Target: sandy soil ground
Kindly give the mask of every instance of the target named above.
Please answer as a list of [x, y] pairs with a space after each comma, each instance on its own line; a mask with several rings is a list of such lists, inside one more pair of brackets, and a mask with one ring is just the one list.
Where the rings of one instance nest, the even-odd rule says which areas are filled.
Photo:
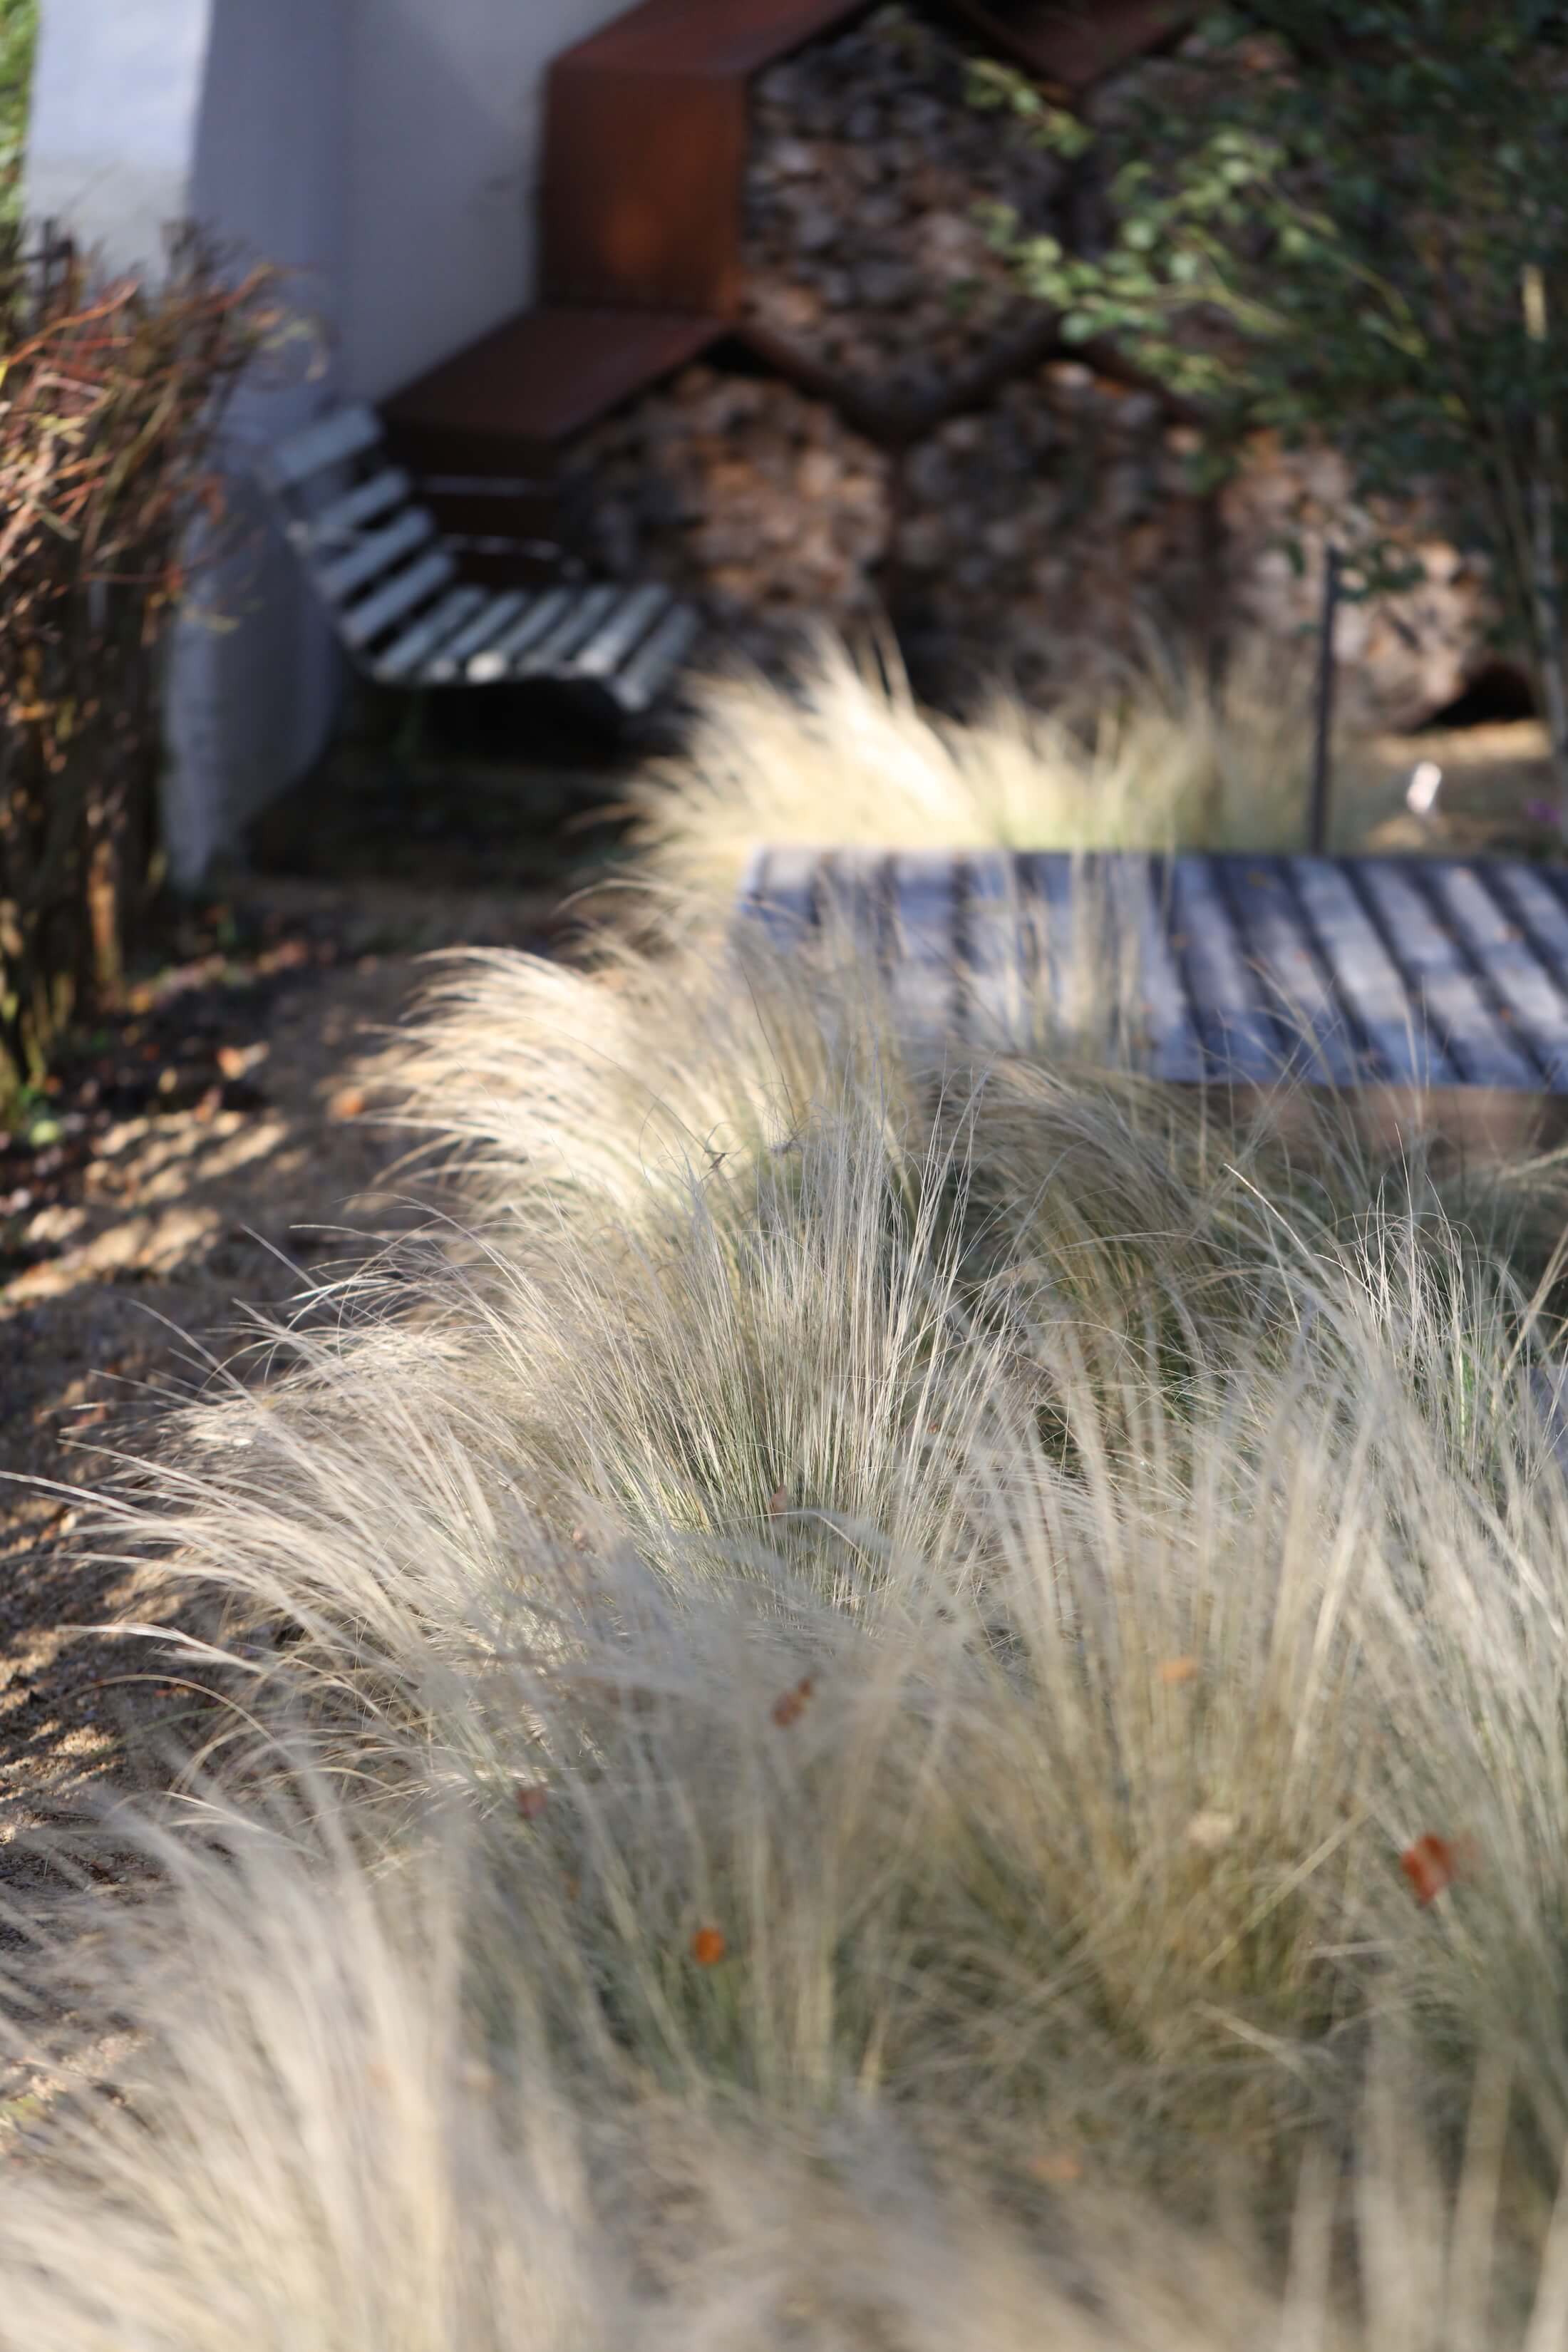
[[247, 1307], [285, 1305], [306, 1271], [353, 1255], [416, 1212], [380, 1184], [400, 1142], [368, 1116], [353, 1068], [418, 991], [422, 953], [468, 942], [549, 949], [556, 894], [429, 893], [397, 885], [270, 883], [247, 893], [247, 919], [263, 913], [279, 943], [231, 971], [215, 1012], [213, 975], [203, 969], [165, 976], [158, 1003], [163, 1040], [178, 1032], [184, 1057], [210, 1057], [216, 1079], [171, 1060], [157, 1075], [174, 1082], [135, 1115], [101, 1117], [62, 1179], [45, 1151], [0, 1171], [7, 1256], [0, 1265], [0, 1850], [47, 1805], [103, 1773], [124, 1749], [129, 1728], [174, 1729], [189, 1701], [142, 1643], [76, 1630], [128, 1616], [167, 1616], [169, 1595], [80, 1559], [70, 1540], [79, 1510], [67, 1488], [95, 1484], [166, 1398], [209, 1379], [216, 1364], [244, 1361]]

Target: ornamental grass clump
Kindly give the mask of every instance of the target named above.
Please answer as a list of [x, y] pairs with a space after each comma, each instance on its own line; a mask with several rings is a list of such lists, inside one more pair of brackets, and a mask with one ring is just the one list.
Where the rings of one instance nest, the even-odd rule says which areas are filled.
[[[1247, 640], [1237, 647], [1217, 688], [1196, 659], [1152, 638], [1138, 664], [1044, 712], [1000, 690], [962, 723], [918, 703], [892, 645], [855, 648], [825, 633], [815, 640], [788, 694], [738, 668], [706, 681], [689, 740], [679, 755], [649, 766], [627, 795], [646, 880], [720, 902], [735, 889], [752, 852], [761, 845], [885, 850], [1297, 849], [1305, 840], [1312, 736], [1310, 667], [1299, 648]], [[1347, 736], [1337, 749], [1342, 831], [1348, 840], [1358, 821], [1355, 774], [1368, 756]]]
[[[1568, 2311], [1561, 2177], [1568, 2133], [1568, 1498], [1539, 1383], [1562, 1353], [1563, 1161], [1453, 1158], [1418, 1130], [1380, 1144], [1345, 1097], [1302, 1086], [1287, 1108], [1155, 1086], [1111, 1059], [904, 1036], [894, 1000], [846, 937], [792, 955], [667, 882], [658, 950], [623, 939], [582, 970], [499, 953], [453, 962], [378, 1070], [443, 1213], [303, 1295], [89, 1504], [82, 1538], [106, 1567], [163, 1560], [196, 1612], [140, 1637], [199, 1663], [220, 1698], [172, 1766], [173, 1806], [80, 1825], [84, 1863], [140, 1855], [130, 1887], [8, 1906], [4, 2042], [37, 2103], [0, 2214], [0, 2344], [100, 2352], [130, 2310], [157, 2352], [324, 2344], [470, 2352], [524, 2341], [888, 2347], [1100, 2345], [1552, 2346]], [[111, 2076], [106, 2102], [58, 2092]]]

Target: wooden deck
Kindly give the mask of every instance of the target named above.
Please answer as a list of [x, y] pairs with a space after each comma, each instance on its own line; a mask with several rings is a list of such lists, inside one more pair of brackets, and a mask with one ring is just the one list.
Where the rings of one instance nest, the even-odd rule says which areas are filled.
[[742, 887], [742, 908], [782, 939], [803, 938], [841, 919], [873, 950], [910, 1028], [1004, 1046], [1052, 1029], [1114, 1036], [1127, 1063], [1160, 1079], [1269, 1088], [1289, 1082], [1417, 1095], [1476, 1093], [1493, 1102], [1568, 1098], [1568, 870], [1521, 862], [1183, 855], [1166, 860], [1135, 854], [878, 854], [760, 851]]

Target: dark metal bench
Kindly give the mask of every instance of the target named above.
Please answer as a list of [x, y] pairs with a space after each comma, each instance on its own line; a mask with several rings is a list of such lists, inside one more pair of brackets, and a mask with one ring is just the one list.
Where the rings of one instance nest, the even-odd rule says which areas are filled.
[[286, 531], [355, 667], [381, 685], [417, 689], [543, 680], [593, 688], [628, 719], [647, 712], [669, 685], [700, 632], [699, 614], [660, 583], [622, 584], [559, 578], [544, 585], [497, 590], [462, 580], [459, 556], [443, 538], [408, 474], [388, 461], [380, 420], [369, 406], [340, 407], [271, 449], [259, 470], [284, 513]]

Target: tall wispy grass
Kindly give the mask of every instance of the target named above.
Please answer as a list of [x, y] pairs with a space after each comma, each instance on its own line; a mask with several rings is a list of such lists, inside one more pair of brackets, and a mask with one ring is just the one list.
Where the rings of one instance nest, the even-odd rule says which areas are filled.
[[1568, 2306], [1568, 2239], [1552, 2217], [1568, 2123], [1568, 1496], [1531, 1381], [1557, 1343], [1560, 1166], [1451, 1162], [1419, 1139], [1381, 1152], [1333, 1097], [1306, 1089], [1289, 1127], [1042, 1053], [908, 1052], [872, 973], [723, 943], [697, 919], [684, 948], [616, 950], [592, 973], [490, 955], [453, 966], [383, 1073], [445, 1191], [446, 1216], [262, 1330], [274, 1377], [215, 1390], [98, 1510], [100, 1551], [167, 1554], [210, 1602], [230, 1678], [182, 1828], [108, 1824], [156, 1863], [153, 1891], [14, 1960], [13, 2049], [58, 2068], [106, 2017], [131, 2038], [119, 2105], [58, 2109], [0, 2207], [0, 2346], [108, 2347], [130, 2310], [150, 2347], [645, 2343], [878, 2345], [1556, 2345]]
[[[630, 790], [636, 839], [649, 875], [679, 888], [730, 893], [757, 845], [961, 850], [991, 848], [1297, 849], [1305, 840], [1311, 739], [1311, 666], [1288, 649], [1244, 642], [1216, 691], [1195, 662], [1154, 644], [1109, 698], [1103, 682], [1047, 714], [998, 690], [985, 708], [961, 722], [945, 719], [918, 704], [892, 646], [856, 648], [825, 635], [804, 665], [796, 691], [785, 695], [739, 670], [709, 682], [689, 742], [678, 757], [655, 764]], [[1335, 752], [1342, 785], [1352, 784], [1361, 752], [1345, 738]], [[1347, 788], [1337, 798], [1343, 824], [1354, 828], [1357, 795]]]

